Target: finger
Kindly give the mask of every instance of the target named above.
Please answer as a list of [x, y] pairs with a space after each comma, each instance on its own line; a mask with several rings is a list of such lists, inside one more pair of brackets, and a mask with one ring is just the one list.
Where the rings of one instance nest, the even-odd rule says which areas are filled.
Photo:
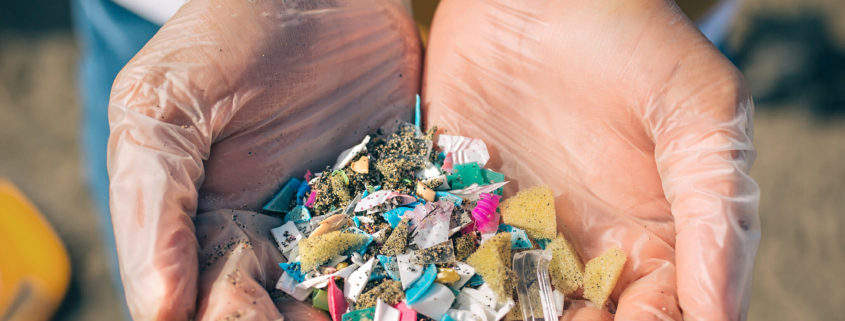
[[565, 311], [564, 309], [564, 315], [558, 319], [561, 321], [609, 321], [613, 320], [613, 315], [611, 314], [605, 309], [600, 308], [587, 301], [581, 300], [577, 300], [573, 301], [570, 301], [569, 305]]
[[[656, 321], [677, 320], [682, 320], [682, 316], [678, 306], [676, 292], [676, 279], [675, 268], [672, 262], [651, 258], [640, 261], [636, 269], [640, 273], [633, 273], [634, 281], [626, 284], [618, 300], [615, 320], [640, 320], [645, 321], [652, 320]], [[648, 271], [642, 276], [643, 271]]]
[[676, 261], [678, 280], [679, 302], [686, 320], [745, 320], [750, 292], [752, 266], [760, 235], [758, 212], [759, 190], [755, 182], [747, 175], [755, 153], [751, 140], [751, 122], [752, 104], [739, 72], [698, 33], [694, 33], [697, 49], [679, 61], [673, 75], [660, 90], [659, 98], [651, 102], [646, 111], [648, 125], [654, 138], [657, 167], [662, 179], [664, 191], [675, 220], [676, 242]]

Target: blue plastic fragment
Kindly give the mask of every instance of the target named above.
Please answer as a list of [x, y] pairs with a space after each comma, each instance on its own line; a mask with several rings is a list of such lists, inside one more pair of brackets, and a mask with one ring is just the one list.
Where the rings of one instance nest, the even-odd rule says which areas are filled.
[[354, 250], [355, 251], [362, 255], [365, 253], [368, 247], [372, 242], [374, 238], [373, 237], [372, 235], [356, 227], [349, 227], [344, 231], [346, 232], [359, 234], [367, 236], [367, 241], [363, 244], [357, 248], [351, 248], [350, 251]]
[[357, 216], [353, 216], [352, 219], [352, 220], [356, 227], [360, 228], [360, 221]]
[[305, 195], [311, 190], [310, 184], [309, 186], [307, 182], [303, 181], [299, 186], [296, 193], [296, 202], [299, 206], [304, 204]]
[[401, 220], [401, 219], [405, 212], [413, 210], [412, 208], [404, 207], [398, 207], [392, 210], [382, 213], [382, 215], [387, 222], [391, 225], [391, 228], [395, 228]]
[[292, 177], [263, 208], [263, 210], [280, 213], [287, 213], [290, 209], [291, 202], [294, 197], [297, 190], [302, 183], [299, 179]]
[[279, 263], [280, 267], [286, 272], [295, 280], [298, 282], [304, 282], [304, 276], [301, 271], [300, 262], [290, 262], [288, 263]]
[[467, 281], [466, 286], [474, 288], [481, 285], [485, 282], [484, 281], [480, 275], [476, 274], [475, 274]]
[[412, 304], [421, 299], [431, 286], [436, 278], [437, 272], [437, 267], [433, 264], [429, 264], [426, 268], [421, 277], [412, 284], [405, 292], [405, 296], [407, 304]]
[[389, 277], [394, 280], [399, 281], [400, 279], [398, 264], [395, 257], [390, 256], [378, 255], [377, 258], [383, 267]]
[[305, 207], [301, 205], [297, 205], [285, 215], [284, 220], [285, 222], [292, 221], [295, 223], [302, 223], [310, 221], [311, 219], [310, 211]]
[[501, 232], [507, 232], [511, 233], [511, 237], [512, 249], [529, 249], [534, 248], [527, 234], [524, 230], [505, 224], [500, 224], [498, 231]]
[[415, 110], [415, 125], [417, 128], [421, 128], [421, 100], [419, 94], [416, 95]]
[[439, 200], [445, 200], [453, 202], [457, 208], [458, 207], [461, 206], [463, 200], [462, 198], [448, 192], [447, 192], [440, 191], [436, 192], [436, 199]]
[[[453, 318], [447, 313], [448, 314], [444, 314], [441, 318], [440, 321], [457, 321]], [[454, 293], [454, 290], [453, 291]]]
[[552, 240], [548, 239], [537, 239], [536, 241], [541, 249], [545, 249], [548, 244], [551, 243]]

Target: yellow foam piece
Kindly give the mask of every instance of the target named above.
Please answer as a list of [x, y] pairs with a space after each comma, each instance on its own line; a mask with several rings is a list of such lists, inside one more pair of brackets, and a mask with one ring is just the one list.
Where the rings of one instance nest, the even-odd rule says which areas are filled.
[[569, 294], [575, 291], [582, 286], [584, 275], [584, 266], [578, 254], [572, 244], [559, 234], [546, 248], [552, 252], [552, 259], [549, 265], [550, 276], [552, 283], [557, 290], [565, 294]]
[[475, 269], [475, 270], [498, 296], [501, 301], [505, 301], [512, 296], [516, 278], [515, 273], [512, 269], [511, 244], [511, 237], [510, 233], [505, 232], [497, 234], [490, 239], [482, 243], [476, 251], [468, 257], [466, 262]]
[[588, 299], [600, 307], [603, 307], [614, 289], [627, 259], [625, 252], [617, 246], [607, 250], [599, 256], [587, 262], [585, 269], [584, 282], [584, 297]]
[[317, 236], [303, 239], [298, 243], [302, 271], [307, 272], [313, 270], [336, 256], [341, 254], [351, 248], [359, 246], [366, 242], [368, 238], [364, 235], [337, 231], [334, 231]]
[[536, 239], [554, 239], [557, 233], [556, 219], [553, 193], [550, 187], [545, 186], [536, 186], [519, 192], [514, 196], [504, 201], [500, 206], [503, 222], [526, 231], [529, 236]]

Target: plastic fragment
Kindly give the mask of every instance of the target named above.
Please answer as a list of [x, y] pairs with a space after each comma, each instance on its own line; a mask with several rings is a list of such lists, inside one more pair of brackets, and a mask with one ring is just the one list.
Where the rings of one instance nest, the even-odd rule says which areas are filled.
[[462, 205], [463, 199], [455, 195], [448, 192], [439, 191], [435, 193], [436, 197], [434, 198], [437, 200], [444, 200], [452, 202], [457, 207]]
[[439, 135], [437, 146], [444, 152], [451, 155], [454, 164], [461, 164], [475, 162], [480, 166], [484, 166], [490, 158], [486, 145], [481, 139], [471, 138], [461, 136], [443, 135]]
[[546, 249], [547, 245], [553, 241], [549, 239], [548, 239], [538, 239], [534, 240], [536, 241], [540, 249]]
[[407, 289], [412, 284], [422, 275], [423, 271], [423, 265], [416, 264], [412, 263], [413, 255], [412, 253], [404, 253], [396, 256], [397, 264], [399, 269], [400, 279], [403, 289]]
[[455, 296], [451, 290], [444, 285], [437, 283], [433, 283], [424, 295], [414, 303], [409, 303], [407, 304], [419, 313], [436, 320], [440, 320], [448, 310], [455, 298]]
[[400, 321], [416, 321], [417, 319], [417, 312], [413, 309], [403, 302], [401, 302], [396, 305], [396, 309], [400, 311]]
[[341, 321], [343, 313], [345, 313], [348, 308], [348, 304], [344, 297], [342, 292], [337, 286], [336, 282], [333, 280], [328, 283], [328, 302], [329, 311], [333, 321]]
[[399, 223], [393, 230], [390, 235], [387, 239], [383, 244], [380, 253], [384, 255], [388, 255], [393, 256], [398, 255], [404, 253], [407, 247], [407, 241], [408, 231], [409, 227], [407, 219], [402, 219]]
[[364, 309], [356, 310], [345, 313], [342, 317], [342, 321], [375, 321], [375, 307], [371, 307]]
[[378, 299], [375, 309], [374, 320], [377, 321], [398, 321], [400, 318], [400, 312], [398, 309], [394, 308], [386, 303], [380, 299]]
[[465, 263], [461, 262], [457, 262], [454, 268], [455, 272], [460, 276], [459, 280], [448, 286], [454, 290], [460, 290], [475, 274], [475, 270], [469, 265]]
[[311, 189], [310, 185], [306, 182], [308, 181], [303, 181], [299, 186], [297, 190], [295, 200], [296, 198], [296, 204], [299, 205], [303, 205], [303, 197], [304, 199], [306, 193], [308, 193]]
[[309, 168], [308, 170], [307, 168], [305, 175], [304, 176], [304, 181], [310, 183], [310, 181], [313, 175]]
[[292, 222], [287, 222], [278, 227], [271, 229], [271, 234], [274, 238], [276, 242], [277, 246], [282, 253], [288, 252], [292, 249], [296, 247], [298, 243], [303, 237], [303, 236], [296, 227], [296, 225]]
[[365, 264], [360, 267], [347, 278], [345, 279], [344, 288], [344, 296], [354, 302], [357, 300], [358, 295], [360, 295], [368, 282], [372, 271], [374, 267], [374, 258], [370, 258]]
[[328, 284], [328, 280], [336, 278], [336, 277], [347, 278], [355, 271], [361, 266], [357, 264], [352, 264], [342, 269], [338, 269], [336, 272], [307, 279], [300, 283], [301, 286], [305, 288], [313, 288], [311, 287], [322, 288]]
[[301, 270], [299, 262], [290, 262], [286, 263], [279, 263], [280, 267], [287, 273], [295, 280], [300, 283], [304, 281], [304, 276]]
[[420, 182], [418, 180], [416, 187], [416, 194], [427, 202], [433, 202], [435, 199], [435, 191], [429, 188]]
[[357, 234], [366, 237], [366, 241], [362, 243], [357, 246], [350, 247], [349, 250], [353, 250], [363, 255], [366, 251], [368, 247], [373, 241], [374, 237], [370, 234], [358, 228], [354, 227], [348, 227], [344, 232]]
[[426, 162], [425, 167], [414, 172], [414, 176], [416, 179], [425, 181], [443, 175], [439, 168], [430, 162]]
[[552, 256], [550, 251], [544, 250], [532, 250], [515, 253], [513, 260], [513, 268], [517, 276], [517, 283], [516, 290], [522, 316], [524, 321], [545, 320], [553, 320], [557, 315], [555, 308], [554, 299], [548, 272], [548, 265]]
[[416, 302], [426, 293], [429, 288], [434, 282], [437, 276], [437, 269], [435, 265], [429, 264], [425, 269], [421, 277], [414, 282], [405, 292], [405, 299], [407, 303], [412, 304]]
[[511, 233], [511, 243], [512, 249], [529, 249], [534, 248], [527, 234], [524, 230], [505, 224], [500, 224], [498, 231], [501, 232], [507, 232]]
[[307, 200], [304, 205], [304, 206], [308, 207], [312, 207], [316, 200], [316, 197], [319, 191], [317, 190], [312, 190]]
[[395, 257], [382, 255], [377, 255], [377, 258], [388, 275], [391, 279], [399, 281], [400, 280], [399, 269], [397, 262]]
[[284, 218], [285, 222], [303, 223], [309, 221], [311, 217], [309, 210], [305, 207], [301, 205], [297, 205], [286, 214]]
[[366, 135], [362, 142], [342, 152], [338, 157], [335, 164], [331, 170], [339, 170], [345, 167], [356, 156], [360, 152], [366, 150], [366, 145], [370, 140], [370, 135]]
[[311, 292], [308, 288], [302, 287], [297, 286], [296, 280], [286, 272], [283, 272], [276, 285], [276, 289], [282, 290], [284, 292], [299, 301], [305, 300]]
[[325, 311], [329, 311], [328, 296], [327, 291], [319, 289], [314, 289], [311, 296], [312, 302], [312, 306]]
[[287, 213], [290, 209], [291, 200], [293, 199], [297, 190], [302, 182], [298, 179], [292, 177], [263, 208], [263, 210], [280, 213]]
[[396, 228], [396, 227], [405, 213], [406, 212], [412, 210], [412, 208], [404, 207], [398, 207], [393, 209], [386, 212], [382, 213], [382, 215], [386, 221], [390, 224], [392, 228]]
[[378, 190], [380, 191], [375, 191], [367, 195], [367, 197], [362, 198], [356, 205], [353, 212], [360, 212], [369, 210], [377, 206], [382, 204], [389, 199], [393, 198], [398, 197], [402, 198], [404, 202], [409, 203], [415, 202], [417, 200], [413, 196], [405, 195], [395, 191], [387, 190]]
[[468, 201], [476, 201], [481, 193], [492, 193], [501, 188], [508, 183], [506, 180], [505, 182], [495, 183], [487, 185], [483, 185], [473, 184], [467, 187], [460, 189], [455, 189], [448, 191], [451, 193], [464, 199]]
[[565, 304], [565, 295], [559, 291], [555, 290], [553, 292], [553, 296], [555, 307], [555, 311], [557, 316], [559, 317], [563, 315], [564, 308]]
[[446, 285], [450, 285], [460, 280], [460, 276], [454, 269], [450, 268], [446, 268], [440, 267], [442, 268], [438, 268], [437, 276], [435, 282], [441, 283]]
[[415, 126], [419, 129], [421, 129], [421, 117], [422, 119], [421, 112], [421, 101], [420, 96], [418, 93], [415, 97]]
[[472, 217], [475, 222], [477, 229], [482, 233], [489, 233], [494, 232], [498, 229], [500, 217], [496, 210], [498, 206], [500, 197], [499, 195], [484, 193], [480, 193], [478, 202], [472, 212]]
[[438, 201], [440, 202], [426, 204], [426, 214], [422, 219], [417, 215], [412, 222], [412, 226], [414, 226], [413, 241], [420, 249], [431, 247], [446, 241], [449, 236], [449, 229], [451, 214], [454, 207], [452, 203], [445, 201]]
[[332, 176], [336, 175], [340, 175], [346, 185], [348, 185], [350, 181], [345, 171], [341, 170], [336, 170], [331, 173]]
[[471, 163], [459, 164], [454, 165], [453, 173], [447, 177], [449, 185], [453, 188], [460, 189], [474, 184], [485, 185], [485, 181], [480, 168], [478, 164], [474, 162]]
[[350, 168], [352, 171], [361, 174], [368, 174], [369, 172], [369, 159], [367, 156], [363, 156], [356, 161], [351, 163]]
[[447, 313], [443, 315], [443, 317], [439, 320], [442, 321], [457, 321], [451, 317], [448, 313], [448, 309], [447, 312]]
[[446, 173], [452, 173], [453, 171], [453, 167], [454, 163], [453, 160], [452, 153], [446, 153], [443, 160], [443, 164], [441, 166], [441, 170]]

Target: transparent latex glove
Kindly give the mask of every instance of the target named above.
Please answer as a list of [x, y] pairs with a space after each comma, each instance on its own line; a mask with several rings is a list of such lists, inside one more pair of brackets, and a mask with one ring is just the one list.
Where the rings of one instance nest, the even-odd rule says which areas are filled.
[[281, 272], [277, 264], [283, 258], [272, 246], [268, 229], [280, 225], [280, 220], [247, 211], [259, 209], [290, 176], [302, 176], [307, 168], [316, 169], [333, 162], [339, 152], [359, 142], [364, 133], [397, 119], [410, 119], [420, 77], [421, 51], [414, 24], [406, 8], [397, 2], [385, 0], [337, 1], [227, 1], [193, 0], [188, 2], [119, 74], [113, 87], [109, 109], [110, 131], [108, 162], [111, 184], [111, 208], [123, 282], [130, 311], [135, 320], [207, 320], [230, 319], [261, 320], [326, 318], [321, 314], [294, 303], [275, 305], [266, 289], [272, 289]]
[[[619, 320], [744, 320], [749, 299], [752, 266], [760, 235], [757, 185], [747, 174], [754, 157], [752, 141], [752, 102], [740, 73], [698, 31], [672, 2], [651, 0], [565, 1], [445, 0], [437, 10], [427, 49], [423, 82], [423, 102], [427, 111], [426, 124], [443, 126], [449, 133], [484, 138], [492, 152], [491, 164], [517, 183], [508, 185], [509, 191], [540, 184], [550, 184], [556, 193], [558, 228], [572, 239], [586, 262], [616, 244], [629, 254], [620, 282], [611, 297]], [[573, 304], [565, 319], [592, 320], [611, 317], [584, 302]]]

